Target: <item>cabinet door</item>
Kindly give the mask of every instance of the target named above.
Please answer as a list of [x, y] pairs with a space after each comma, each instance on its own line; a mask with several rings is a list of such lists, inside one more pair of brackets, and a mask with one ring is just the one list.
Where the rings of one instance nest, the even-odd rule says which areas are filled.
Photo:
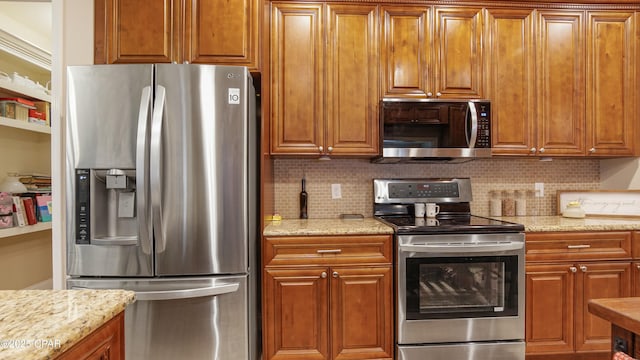
[[319, 154], [324, 138], [324, 61], [322, 27], [322, 4], [286, 2], [271, 2], [270, 33], [271, 109], [271, 154]]
[[538, 155], [571, 155], [576, 156], [585, 154], [584, 140], [585, 122], [584, 114], [585, 100], [585, 72], [584, 61], [585, 57], [584, 38], [583, 12], [542, 10], [538, 17], [537, 73], [538, 77], [538, 116], [537, 133]]
[[435, 55], [434, 62], [434, 96], [442, 98], [479, 98], [483, 97], [482, 60], [482, 13], [480, 8], [469, 8], [435, 7], [434, 26]]
[[378, 111], [379, 94], [378, 87], [378, 35], [377, 24], [378, 14], [376, 5], [337, 5], [328, 6], [327, 28], [327, 55], [326, 142], [326, 152], [332, 155], [374, 155], [379, 152], [378, 145], [379, 130]]
[[147, 1], [131, 0], [95, 0], [94, 63], [99, 64], [126, 63], [168, 63], [174, 61], [181, 62], [179, 51], [180, 23], [179, 23], [181, 8], [179, 0], [151, 0]]
[[599, 263], [584, 263], [578, 264], [578, 277], [576, 291], [576, 338], [575, 343], [576, 351], [583, 351], [606, 350], [610, 349], [611, 326], [609, 322], [590, 313], [587, 306], [589, 300], [599, 298], [614, 298], [630, 296], [630, 262], [601, 262]]
[[384, 6], [381, 11], [382, 15], [382, 76], [383, 96], [390, 97], [408, 96], [413, 97], [427, 97], [427, 93], [434, 92], [428, 79], [434, 78], [431, 67], [432, 42], [430, 37], [429, 20], [431, 8], [423, 6]]
[[640, 262], [633, 262], [631, 270], [632, 275], [631, 296], [636, 297], [640, 296]]
[[635, 56], [636, 36], [634, 29], [634, 12], [589, 12], [587, 22], [587, 54], [588, 58], [587, 79], [587, 134], [586, 138], [587, 154], [596, 156], [627, 155], [634, 155], [634, 134], [637, 115], [636, 110], [636, 97], [637, 89], [634, 60]]
[[56, 359], [63, 360], [125, 360], [124, 337], [124, 312], [121, 312], [113, 318], [91, 333], [86, 336], [68, 350], [56, 357]]
[[338, 360], [355, 359], [393, 359], [392, 269], [390, 265], [383, 267], [335, 267], [331, 269], [331, 324], [332, 359]]
[[575, 277], [572, 271], [577, 269], [570, 264], [563, 264], [559, 265], [526, 265], [526, 354], [555, 353], [565, 353], [573, 351], [574, 329], [574, 287]]
[[487, 67], [488, 73], [487, 96], [492, 102], [492, 153], [498, 155], [529, 155], [531, 148], [535, 147], [535, 123], [536, 119], [535, 106], [535, 50], [533, 46], [534, 30], [534, 18], [530, 9], [490, 9], [486, 10]]
[[264, 306], [263, 323], [264, 355], [265, 359], [329, 359], [328, 331], [328, 289], [327, 268], [304, 269], [266, 269], [264, 278], [263, 301]]
[[258, 70], [258, 12], [259, 0], [237, 0], [233, 1], [223, 0], [186, 0], [185, 8], [184, 60], [193, 63], [204, 63], [246, 66], [253, 70]]

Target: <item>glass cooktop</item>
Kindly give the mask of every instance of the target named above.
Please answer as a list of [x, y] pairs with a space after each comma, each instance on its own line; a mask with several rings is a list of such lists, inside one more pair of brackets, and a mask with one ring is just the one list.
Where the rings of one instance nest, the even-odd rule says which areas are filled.
[[500, 232], [520, 232], [524, 231], [524, 226], [520, 224], [482, 217], [470, 215], [465, 215], [429, 218], [417, 218], [411, 215], [384, 215], [382, 216], [377, 216], [377, 218], [393, 227], [398, 234], [414, 234], [437, 233], [477, 233]]

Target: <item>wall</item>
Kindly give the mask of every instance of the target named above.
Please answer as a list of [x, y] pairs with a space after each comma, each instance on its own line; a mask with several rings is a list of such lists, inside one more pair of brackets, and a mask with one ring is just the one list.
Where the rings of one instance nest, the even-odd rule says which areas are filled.
[[53, 227], [53, 286], [57, 289], [64, 288], [66, 275], [65, 267], [66, 261], [65, 253], [64, 232], [65, 221], [64, 204], [64, 146], [65, 142], [64, 137], [64, 110], [66, 86], [65, 70], [67, 65], [93, 64], [93, 1], [81, 0], [52, 0], [54, 19], [62, 19], [54, 22], [54, 44], [53, 48], [52, 91], [53, 99], [52, 110], [53, 118], [57, 120], [52, 127], [52, 177], [60, 180], [53, 183], [54, 209], [55, 216]]
[[610, 190], [631, 189], [637, 190], [640, 189], [640, 159], [636, 158], [627, 158], [623, 159], [616, 159], [602, 160], [600, 165], [601, 169], [600, 173], [601, 183], [601, 188]]
[[[274, 164], [275, 200], [275, 211], [285, 218], [297, 218], [299, 214], [300, 179], [306, 174], [309, 201], [308, 208], [309, 218], [336, 218], [342, 213], [360, 213], [366, 216], [372, 216], [373, 191], [372, 186], [372, 178], [433, 177], [470, 177], [472, 181], [473, 200], [472, 204], [472, 212], [479, 215], [488, 215], [489, 190], [534, 190], [534, 182], [543, 182], [545, 186], [545, 197], [528, 202], [527, 212], [532, 215], [556, 215], [556, 190], [590, 190], [599, 188], [599, 161], [582, 159], [568, 160], [539, 161], [535, 159], [489, 159], [477, 160], [461, 164], [373, 164], [366, 160], [332, 160], [328, 161], [289, 159], [275, 159]], [[332, 183], [340, 183], [342, 188], [342, 199], [331, 200], [331, 187]]]

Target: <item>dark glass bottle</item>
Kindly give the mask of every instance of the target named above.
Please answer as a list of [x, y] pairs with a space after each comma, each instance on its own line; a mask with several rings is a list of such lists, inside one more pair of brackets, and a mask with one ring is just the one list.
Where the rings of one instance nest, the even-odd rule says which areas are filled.
[[306, 180], [303, 176], [302, 183], [302, 189], [300, 193], [300, 219], [306, 219], [308, 218], [307, 209], [308, 196], [306, 190]]

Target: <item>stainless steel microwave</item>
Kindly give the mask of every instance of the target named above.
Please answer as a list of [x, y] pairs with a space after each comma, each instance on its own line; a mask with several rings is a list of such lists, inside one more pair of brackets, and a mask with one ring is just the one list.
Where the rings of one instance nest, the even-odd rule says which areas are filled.
[[462, 162], [491, 156], [491, 106], [489, 100], [446, 100], [385, 98], [380, 102], [381, 152], [382, 156], [371, 161], [379, 163], [420, 162]]

